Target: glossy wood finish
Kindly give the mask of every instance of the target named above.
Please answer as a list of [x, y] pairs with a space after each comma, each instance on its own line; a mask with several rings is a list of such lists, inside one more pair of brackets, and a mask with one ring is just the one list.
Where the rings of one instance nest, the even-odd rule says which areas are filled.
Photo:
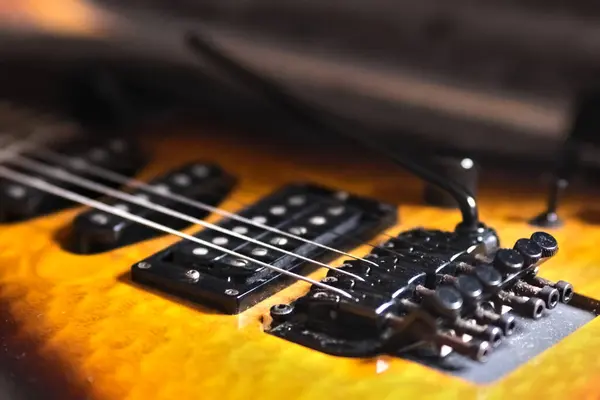
[[[600, 346], [600, 321], [594, 321], [498, 382], [487, 386], [477, 386], [408, 361], [385, 356], [372, 359], [345, 359], [322, 354], [261, 332], [270, 305], [298, 297], [308, 286], [300, 282], [238, 316], [220, 315], [202, 307], [138, 287], [129, 281], [128, 272], [131, 264], [174, 242], [177, 238], [163, 237], [98, 255], [86, 256], [69, 254], [58, 247], [56, 237], [78, 210], [72, 209], [32, 221], [0, 227], [0, 343], [5, 349], [0, 361], [26, 378], [58, 392], [62, 399], [90, 398], [108, 400], [243, 398], [279, 399], [354, 398], [513, 398], [546, 397], [598, 398], [600, 367], [597, 351]], [[332, 153], [330, 148], [304, 150], [289, 144], [255, 141], [252, 136], [234, 138], [192, 127], [193, 136], [174, 136], [172, 132], [161, 132], [146, 143], [153, 153], [153, 161], [140, 177], [148, 177], [189, 160], [203, 159], [216, 161], [240, 178], [240, 185], [223, 207], [232, 210], [289, 181], [308, 180], [399, 204], [402, 222], [388, 233], [419, 226], [452, 229], [459, 219], [459, 213], [419, 206], [421, 183], [381, 163], [368, 163], [366, 157]], [[553, 231], [562, 248], [554, 260], [544, 265], [541, 275], [553, 280], [564, 279], [572, 282], [579, 293], [600, 298], [600, 253], [597, 243], [600, 238], [600, 228], [580, 215], [600, 212], [600, 207], [593, 208], [593, 197], [571, 196], [562, 215], [567, 219], [565, 227]], [[526, 219], [542, 208], [543, 187], [520, 185], [514, 182], [487, 181], [479, 195], [482, 220], [497, 229], [506, 245], [533, 232]], [[355, 253], [367, 253], [369, 246], [362, 246]], [[325, 273], [319, 270], [312, 277], [321, 277]]]

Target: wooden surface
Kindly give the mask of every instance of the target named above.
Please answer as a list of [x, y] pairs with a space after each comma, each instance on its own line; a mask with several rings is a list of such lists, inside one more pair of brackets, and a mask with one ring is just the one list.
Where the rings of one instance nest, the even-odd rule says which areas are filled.
[[[44, 389], [45, 398], [76, 399], [245, 399], [249, 398], [274, 399], [433, 398], [598, 398], [600, 321], [594, 321], [501, 380], [488, 386], [477, 386], [411, 362], [386, 356], [363, 360], [338, 358], [313, 351], [262, 332], [261, 316], [266, 315], [270, 305], [298, 297], [308, 287], [301, 281], [238, 316], [222, 316], [202, 307], [140, 288], [129, 281], [128, 270], [133, 263], [176, 241], [174, 237], [163, 237], [98, 255], [72, 255], [60, 249], [54, 238], [78, 210], [72, 209], [32, 221], [0, 227], [0, 363], [19, 375], [22, 381]], [[402, 223], [387, 233], [419, 226], [452, 229], [459, 219], [459, 213], [419, 206], [420, 183], [384, 164], [366, 163], [366, 157], [330, 156], [331, 148], [314, 148], [307, 150], [277, 142], [263, 143], [250, 136], [236, 138], [219, 135], [175, 136], [169, 131], [146, 143], [153, 152], [152, 162], [141, 176], [148, 177], [189, 160], [214, 160], [241, 179], [238, 188], [223, 207], [231, 211], [290, 181], [308, 180], [399, 204]], [[552, 231], [562, 247], [557, 257], [543, 266], [542, 277], [571, 281], [579, 293], [600, 298], [600, 251], [598, 247], [600, 228], [590, 220], [600, 207], [594, 210], [593, 197], [573, 196], [568, 199], [563, 215], [567, 219], [565, 227]], [[530, 236], [532, 228], [524, 221], [543, 207], [543, 187], [488, 180], [479, 195], [482, 220], [497, 229], [504, 243], [510, 245], [518, 238]], [[364, 246], [355, 253], [367, 253], [370, 247]], [[320, 270], [313, 277], [325, 275]]]

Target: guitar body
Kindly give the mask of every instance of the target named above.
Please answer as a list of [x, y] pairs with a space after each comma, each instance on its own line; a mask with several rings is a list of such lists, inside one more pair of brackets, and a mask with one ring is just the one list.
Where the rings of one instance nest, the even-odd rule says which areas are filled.
[[[0, 229], [0, 336], [2, 340], [1, 365], [19, 379], [16, 383], [40, 390], [47, 398], [115, 400], [119, 399], [282, 398], [298, 399], [329, 398], [509, 398], [557, 397], [596, 398], [599, 392], [596, 383], [600, 369], [595, 349], [600, 345], [600, 323], [595, 319], [521, 367], [489, 385], [477, 385], [399, 357], [345, 358], [324, 354], [263, 332], [271, 305], [295, 299], [307, 291], [307, 283], [298, 282], [238, 315], [223, 315], [209, 308], [133, 284], [129, 272], [131, 265], [179, 240], [173, 236], [164, 236], [96, 255], [76, 255], [63, 250], [56, 240], [81, 208], [77, 207], [26, 222], [3, 225]], [[398, 204], [400, 223], [386, 232], [392, 234], [419, 226], [452, 230], [460, 216], [455, 210], [444, 210], [420, 205], [421, 182], [382, 162], [368, 162], [374, 158], [325, 147], [319, 151], [287, 143], [253, 141], [253, 136], [229, 135], [198, 127], [147, 132], [143, 141], [151, 161], [138, 176], [142, 180], [187, 162], [202, 159], [216, 162], [240, 181], [222, 207], [232, 212], [287, 183], [297, 181], [312, 182]], [[565, 226], [551, 231], [562, 247], [554, 261], [544, 264], [539, 275], [552, 280], [570, 280], [578, 293], [594, 298], [600, 291], [600, 253], [597, 248], [598, 227], [578, 216], [590, 210], [590, 198], [582, 194], [569, 197], [564, 206]], [[497, 230], [504, 244], [530, 235], [533, 230], [526, 220], [543, 206], [543, 187], [506, 179], [483, 179], [479, 198], [482, 220]], [[356, 248], [355, 254], [367, 254], [369, 245]], [[316, 279], [325, 275], [323, 269], [310, 275]], [[383, 235], [372, 242], [384, 241]]]
[[[226, 315], [205, 306], [132, 282], [130, 267], [181, 239], [166, 235], [96, 254], [75, 254], [62, 247], [59, 240], [83, 207], [74, 207], [25, 221], [0, 225], [0, 394], [20, 398], [116, 400], [246, 398], [303, 400], [322, 398], [343, 399], [450, 398], [599, 398], [600, 362], [596, 353], [600, 345], [600, 321], [594, 319], [508, 373], [482, 384], [390, 354], [364, 358], [348, 358], [326, 354], [265, 332], [271, 322], [269, 311], [273, 305], [292, 302], [309, 291], [306, 282], [296, 282], [237, 315]], [[422, 205], [422, 182], [369, 154], [330, 145], [303, 145], [279, 138], [264, 140], [256, 135], [227, 133], [198, 124], [182, 127], [169, 125], [143, 133], [141, 142], [150, 160], [135, 177], [144, 181], [191, 161], [204, 160], [216, 163], [237, 179], [237, 184], [219, 207], [234, 213], [290, 182], [309, 182], [398, 205], [399, 223], [368, 242], [378, 244], [399, 233], [419, 226], [452, 231], [459, 220], [459, 212]], [[542, 264], [539, 275], [552, 281], [570, 281], [579, 295], [600, 299], [600, 217], [600, 209], [595, 206], [592, 192], [572, 190], [561, 206], [564, 226], [548, 230], [557, 240], [561, 249], [551, 262]], [[67, 38], [74, 35], [93, 40], [102, 39], [114, 32], [118, 18], [81, 0], [42, 1], [30, 0], [0, 5], [0, 21], [13, 29]], [[526, 222], [543, 209], [546, 191], [536, 178], [492, 175], [482, 174], [478, 196], [481, 220], [497, 231], [503, 245], [509, 247], [518, 239], [528, 237], [536, 230]], [[366, 255], [373, 247], [367, 244], [352, 248], [352, 254]], [[308, 276], [323, 279], [326, 270], [321, 269]], [[216, 222], [220, 217], [212, 214], [205, 220]], [[329, 262], [338, 267], [344, 256]], [[188, 233], [199, 231], [199, 226], [183, 230]], [[550, 330], [536, 334], [550, 336], [555, 332]]]

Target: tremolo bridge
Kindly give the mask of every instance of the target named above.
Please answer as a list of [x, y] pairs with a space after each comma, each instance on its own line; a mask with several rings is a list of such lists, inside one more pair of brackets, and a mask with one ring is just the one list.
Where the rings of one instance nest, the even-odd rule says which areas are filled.
[[536, 276], [539, 266], [558, 251], [557, 241], [545, 232], [536, 232], [528, 239], [519, 239], [512, 249], [489, 249], [490, 243], [498, 243], [495, 232], [483, 229], [478, 235], [466, 236], [446, 232], [415, 229], [401, 234], [378, 247], [366, 258], [376, 264], [350, 259], [339, 268], [361, 276], [362, 281], [331, 270], [323, 281], [335, 287], [342, 288], [352, 294], [352, 300], [315, 287], [291, 304], [276, 305], [270, 310], [273, 320], [269, 333], [333, 355], [368, 357], [383, 353], [398, 354], [408, 352], [440, 356], [449, 348], [460, 354], [479, 361], [485, 360], [491, 351], [518, 328], [516, 320], [512, 313], [531, 319], [540, 319], [560, 302], [567, 303], [574, 294], [571, 285], [562, 281], [552, 283]]

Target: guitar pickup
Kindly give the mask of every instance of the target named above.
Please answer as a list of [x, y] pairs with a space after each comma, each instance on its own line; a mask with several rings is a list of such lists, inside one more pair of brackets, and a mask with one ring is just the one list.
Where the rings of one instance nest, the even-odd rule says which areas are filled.
[[[97, 141], [76, 141], [58, 147], [55, 151], [71, 162], [60, 167], [83, 178], [90, 179], [107, 186], [114, 187], [118, 186], [114, 182], [101, 179], [87, 171], [83, 166], [89, 165], [126, 176], [132, 176], [142, 167], [144, 162], [142, 154], [133, 141], [122, 138], [114, 138], [109, 140]], [[8, 223], [22, 221], [61, 210], [76, 205], [71, 201], [22, 184], [7, 180], [0, 180], [0, 222]], [[84, 196], [94, 198], [99, 196], [98, 192], [82, 189], [74, 184], [50, 178], [42, 174], [18, 167], [18, 165], [10, 168], [47, 181], [68, 190], [74, 191]], [[49, 162], [43, 157], [36, 155], [35, 152], [26, 155], [32, 159], [44, 162]]]
[[[306, 184], [298, 184], [284, 187], [237, 214], [247, 220], [271, 227], [290, 236], [268, 230], [231, 218], [220, 220], [218, 226], [310, 259], [325, 262], [340, 255], [320, 246], [325, 246], [341, 250], [350, 249], [396, 223], [397, 217], [396, 207], [368, 199]], [[210, 306], [230, 314], [240, 313], [293, 282], [289, 277], [264, 266], [188, 241], [182, 241], [132, 266], [131, 272], [133, 280], [202, 304]], [[299, 274], [305, 274], [315, 270], [315, 264], [261, 245], [205, 228], [197, 233], [195, 237], [262, 262]]]
[[[519, 239], [512, 249], [490, 249], [490, 243], [499, 243], [495, 232], [488, 230], [473, 236], [463, 236], [453, 233], [418, 229], [403, 233], [379, 246], [366, 258], [377, 265], [358, 260], [349, 260], [336, 270], [331, 270], [322, 282], [351, 294], [352, 300], [315, 286], [304, 296], [289, 304], [278, 304], [271, 308], [272, 322], [267, 332], [287, 340], [333, 355], [351, 357], [371, 357], [381, 354], [401, 355], [441, 367], [448, 354], [444, 349], [477, 362], [485, 361], [510, 336], [518, 332], [519, 341], [527, 340], [526, 330], [535, 331], [535, 324], [561, 303], [566, 304], [577, 296], [568, 282], [560, 281], [555, 283], [537, 276], [538, 268], [557, 253], [557, 241], [548, 233], [536, 232], [528, 239]], [[340, 269], [363, 278], [362, 280], [340, 273]], [[568, 314], [567, 309], [560, 309], [558, 319]], [[504, 357], [511, 359], [509, 348]], [[519, 366], [513, 360], [506, 365]], [[464, 365], [471, 365], [459, 362], [451, 365]]]
[[[212, 207], [217, 206], [229, 194], [235, 183], [235, 179], [216, 165], [195, 162], [176, 169], [149, 182], [155, 191], [141, 189], [128, 193], [143, 200], [201, 220], [210, 214], [208, 210], [192, 206], [190, 202], [199, 202]], [[162, 235], [159, 231], [118, 216], [91, 209], [78, 214], [73, 221], [70, 232], [66, 240], [66, 247], [73, 252], [81, 254], [91, 254], [110, 250]], [[190, 225], [190, 222], [140, 205], [112, 199], [104, 202], [112, 206], [176, 230], [180, 230]], [[177, 201], [177, 198], [185, 198], [188, 202]]]

